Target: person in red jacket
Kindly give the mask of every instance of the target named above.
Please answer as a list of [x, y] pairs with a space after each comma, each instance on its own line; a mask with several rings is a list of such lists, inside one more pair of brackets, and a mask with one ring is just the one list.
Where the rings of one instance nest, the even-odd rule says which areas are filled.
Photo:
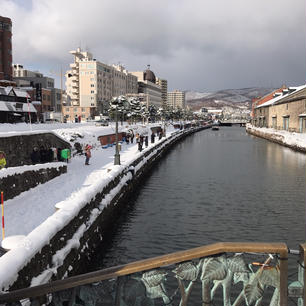
[[86, 158], [85, 161], [85, 165], [89, 165], [89, 161], [91, 157], [91, 148], [92, 148], [91, 146], [87, 144], [85, 147], [85, 154]]

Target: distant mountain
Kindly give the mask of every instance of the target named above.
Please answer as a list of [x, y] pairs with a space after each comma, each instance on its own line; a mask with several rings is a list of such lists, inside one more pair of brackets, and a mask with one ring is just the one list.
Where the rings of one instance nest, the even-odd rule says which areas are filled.
[[211, 93], [205, 93], [189, 91], [186, 92], [186, 102], [189, 107], [193, 110], [199, 110], [203, 107], [221, 108], [226, 106], [236, 108], [246, 108], [251, 109], [251, 105], [252, 99], [258, 97], [262, 97], [276, 89], [272, 88], [259, 88], [255, 87], [253, 88], [233, 89], [229, 89], [221, 90]]

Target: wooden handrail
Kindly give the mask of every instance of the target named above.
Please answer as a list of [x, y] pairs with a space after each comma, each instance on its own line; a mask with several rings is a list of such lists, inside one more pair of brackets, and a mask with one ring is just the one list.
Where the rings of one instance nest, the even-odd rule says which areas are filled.
[[96, 282], [114, 278], [138, 272], [145, 271], [198, 258], [206, 257], [223, 253], [273, 253], [279, 254], [281, 275], [280, 284], [280, 305], [283, 306], [287, 305], [287, 288], [288, 258], [288, 249], [286, 244], [282, 243], [255, 243], [245, 242], [241, 243], [237, 242], [222, 242], [178, 252], [138, 261], [131, 263], [75, 276], [45, 284], [33, 287], [21, 289], [0, 295], [0, 302], [10, 302], [32, 297], [38, 297], [46, 294]]

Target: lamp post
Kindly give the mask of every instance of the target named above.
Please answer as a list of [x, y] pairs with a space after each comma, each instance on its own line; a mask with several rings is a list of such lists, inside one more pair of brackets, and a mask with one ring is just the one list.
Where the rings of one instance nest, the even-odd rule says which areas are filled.
[[116, 126], [116, 131], [115, 129], [116, 135], [115, 137], [116, 141], [116, 146], [114, 158], [114, 165], [120, 165], [120, 155], [119, 151], [118, 136], [118, 105], [117, 105], [115, 114]]

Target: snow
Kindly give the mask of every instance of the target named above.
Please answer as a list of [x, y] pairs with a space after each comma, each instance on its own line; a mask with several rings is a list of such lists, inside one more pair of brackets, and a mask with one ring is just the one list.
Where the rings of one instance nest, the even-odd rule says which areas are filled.
[[306, 134], [304, 133], [296, 133], [290, 132], [283, 130], [278, 130], [271, 128], [260, 128], [252, 126], [248, 124], [246, 128], [249, 129], [273, 136], [275, 138], [277, 138], [285, 144], [295, 147], [300, 147], [298, 148], [306, 149]]
[[[53, 266], [31, 281], [32, 285], [39, 284], [48, 280], [57, 269], [71, 249], [79, 247], [79, 241], [83, 234], [123, 186], [133, 175], [129, 172], [130, 164], [151, 148], [163, 142], [163, 146], [169, 142], [168, 138], [175, 131], [171, 125], [167, 127], [167, 137], [160, 140], [156, 138], [154, 144], [149, 143], [149, 147], [140, 152], [136, 144], [122, 144], [121, 159], [121, 165], [114, 165], [115, 147], [102, 149], [97, 136], [114, 133], [115, 129], [114, 125], [106, 127], [98, 127], [93, 124], [32, 124], [33, 131], [29, 130], [29, 124], [11, 125], [4, 124], [0, 129], [0, 137], [19, 134], [30, 134], [48, 131], [56, 134], [68, 141], [79, 141], [83, 146], [88, 143], [92, 145], [92, 156], [89, 166], [85, 166], [85, 156], [75, 155], [67, 165], [67, 172], [47, 182], [20, 194], [13, 199], [5, 201], [4, 205], [5, 225], [5, 231], [6, 237], [23, 235], [26, 237], [0, 258], [0, 288], [6, 288], [17, 279], [18, 272], [55, 234], [72, 220], [86, 204], [116, 176], [126, 169], [125, 173], [120, 182], [102, 201], [99, 207], [91, 212], [90, 220], [81, 226], [75, 233], [62, 250], [58, 251], [53, 257]], [[59, 167], [64, 163], [49, 163], [47, 164], [9, 168], [1, 170], [0, 177], [28, 170], [39, 169], [43, 167]], [[140, 124], [131, 126], [125, 123], [119, 126], [120, 130], [134, 129], [134, 133], [138, 132], [150, 135], [150, 125], [145, 126]], [[153, 152], [146, 157], [134, 170], [136, 171], [155, 153]]]

